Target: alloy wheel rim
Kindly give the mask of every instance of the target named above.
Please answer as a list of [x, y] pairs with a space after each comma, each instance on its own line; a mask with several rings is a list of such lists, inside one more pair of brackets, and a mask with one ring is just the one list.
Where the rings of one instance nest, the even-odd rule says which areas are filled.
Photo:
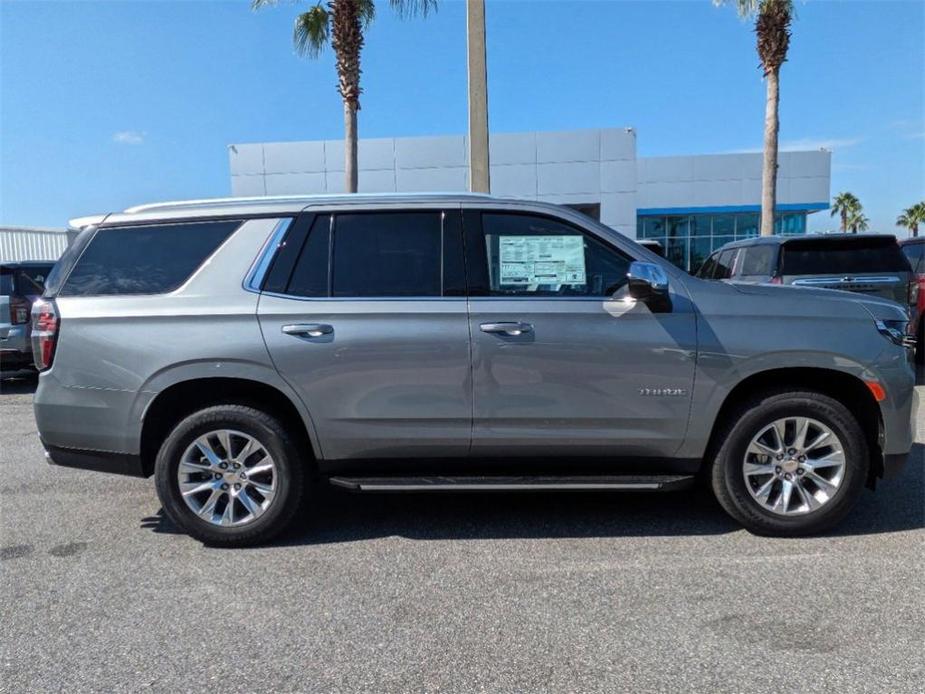
[[816, 419], [805, 417], [784, 417], [763, 426], [748, 445], [743, 461], [743, 474], [746, 486], [752, 498], [766, 510], [780, 516], [794, 516], [813, 512], [829, 503], [841, 487], [846, 465], [844, 448], [839, 438], [831, 428]]
[[213, 525], [227, 527], [246, 525], [263, 515], [275, 500], [277, 489], [277, 468], [267, 449], [253, 436], [237, 430], [219, 429], [201, 435], [188, 446], [181, 457], [177, 472], [177, 480], [180, 494], [188, 508], [199, 518]]

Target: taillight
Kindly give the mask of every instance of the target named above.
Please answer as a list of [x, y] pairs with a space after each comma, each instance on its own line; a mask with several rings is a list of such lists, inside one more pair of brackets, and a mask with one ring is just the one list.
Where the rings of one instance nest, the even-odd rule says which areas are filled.
[[918, 308], [921, 314], [925, 309], [925, 275], [920, 274], [916, 276], [916, 280], [912, 284], [910, 288], [910, 305]]
[[782, 278], [779, 276], [773, 276], [770, 280], [770, 284], [775, 284], [779, 285], [782, 284]]
[[918, 302], [919, 288], [919, 283], [916, 277], [908, 283], [907, 298], [907, 302], [910, 307], [916, 307]]
[[11, 296], [9, 300], [10, 320], [11, 324], [25, 324], [29, 322], [30, 309], [28, 300], [18, 296]]
[[32, 306], [32, 328], [31, 335], [34, 364], [39, 371], [47, 369], [51, 366], [54, 355], [59, 325], [59, 320], [55, 305], [53, 300], [38, 299]]

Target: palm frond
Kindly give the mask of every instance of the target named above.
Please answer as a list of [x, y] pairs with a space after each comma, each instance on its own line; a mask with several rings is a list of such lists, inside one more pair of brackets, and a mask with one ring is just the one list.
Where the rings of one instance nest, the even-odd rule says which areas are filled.
[[403, 19], [416, 16], [427, 17], [430, 12], [436, 12], [438, 8], [438, 4], [437, 0], [390, 0], [390, 7]]
[[314, 58], [318, 57], [329, 41], [330, 29], [330, 17], [327, 9], [319, 4], [309, 10], [297, 16], [294, 26], [293, 35], [293, 40], [296, 50], [299, 54]]
[[256, 11], [265, 7], [273, 6], [278, 4], [278, 0], [251, 0], [250, 6], [252, 10]]
[[762, 0], [713, 0], [714, 6], [722, 6], [727, 4], [731, 4], [735, 5], [736, 11], [742, 19], [748, 19], [753, 17], [757, 14]]
[[357, 0], [358, 12], [363, 30], [366, 30], [374, 20], [376, 11], [375, 4], [375, 0]]

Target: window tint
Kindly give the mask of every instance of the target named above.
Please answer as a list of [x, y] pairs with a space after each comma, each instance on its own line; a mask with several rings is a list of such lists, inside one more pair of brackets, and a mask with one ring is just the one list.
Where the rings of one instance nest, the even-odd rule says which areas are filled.
[[769, 276], [773, 274], [772, 265], [775, 256], [776, 246], [768, 245], [755, 245], [743, 249], [744, 258], [741, 263], [741, 269], [739, 274], [745, 276]]
[[100, 228], [96, 233], [70, 273], [62, 290], [61, 295], [159, 294], [171, 291], [179, 287], [228, 236], [240, 225], [241, 221], [217, 221], [123, 227]]
[[330, 216], [323, 216], [315, 219], [303, 244], [297, 260], [290, 276], [286, 293], [299, 296], [312, 297], [326, 297], [329, 293], [329, 274]]
[[45, 297], [55, 297], [61, 289], [61, 284], [67, 276], [74, 264], [96, 232], [96, 226], [91, 226], [83, 229], [69, 245], [52, 269], [46, 280], [44, 293]]
[[577, 229], [559, 221], [539, 216], [484, 213], [482, 217], [483, 241], [487, 258], [489, 295], [506, 296], [608, 296], [626, 283], [630, 259]]
[[3, 267], [0, 271], [0, 295], [8, 296], [13, 294], [13, 272]]
[[697, 272], [696, 276], [703, 279], [712, 279], [716, 268], [718, 254], [714, 253], [707, 258]]
[[441, 296], [442, 261], [441, 212], [415, 212], [343, 214], [335, 216], [332, 261], [332, 295], [336, 297], [366, 297]]
[[925, 274], [925, 243], [908, 243], [902, 246], [902, 250], [909, 262], [913, 271], [919, 274]]
[[793, 241], [783, 244], [781, 258], [782, 274], [789, 275], [834, 274], [856, 274], [886, 272], [910, 272], [909, 264], [894, 238], [889, 235], [881, 238], [871, 238], [841, 239], [827, 238]]
[[730, 278], [733, 273], [736, 249], [721, 251], [718, 255], [716, 268], [713, 274], [713, 279], [721, 280]]

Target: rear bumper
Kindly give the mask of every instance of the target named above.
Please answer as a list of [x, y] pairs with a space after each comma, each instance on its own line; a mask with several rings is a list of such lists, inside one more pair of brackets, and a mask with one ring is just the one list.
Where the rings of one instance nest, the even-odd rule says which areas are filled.
[[0, 324], [0, 370], [17, 370], [29, 367], [33, 364], [32, 352], [29, 337], [28, 326], [22, 325]]
[[140, 456], [137, 455], [58, 447], [54, 446], [45, 446], [46, 461], [53, 465], [138, 477], [148, 477], [151, 473], [144, 470]]

